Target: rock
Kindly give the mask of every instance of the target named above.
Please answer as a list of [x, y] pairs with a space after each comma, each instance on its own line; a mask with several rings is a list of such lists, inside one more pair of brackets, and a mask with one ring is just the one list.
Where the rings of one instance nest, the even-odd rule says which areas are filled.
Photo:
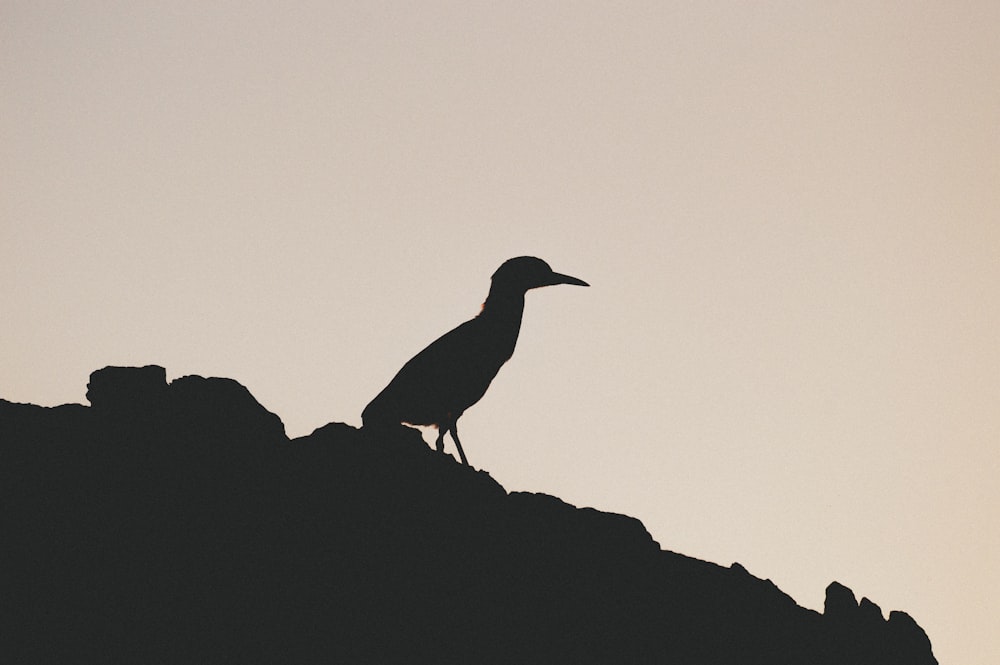
[[855, 617], [858, 607], [858, 603], [852, 590], [838, 582], [834, 581], [826, 588], [824, 608], [824, 616], [834, 620], [851, 620]]
[[858, 616], [861, 621], [868, 625], [880, 625], [885, 622], [882, 612], [879, 606], [871, 601], [865, 596], [860, 602], [858, 610]]
[[165, 369], [159, 366], [151, 365], [143, 367], [119, 367], [109, 366], [91, 373], [86, 398], [96, 410], [120, 412], [127, 411], [137, 411], [149, 407], [162, 399], [167, 387]]
[[0, 520], [5, 527], [0, 570], [6, 612], [0, 619], [0, 662], [53, 663], [151, 662], [566, 663], [781, 663], [820, 665], [929, 665], [936, 663], [925, 633], [907, 614], [894, 611], [886, 623], [878, 606], [836, 582], [828, 586], [823, 616], [800, 607], [770, 581], [757, 578], [736, 562], [727, 568], [661, 549], [638, 519], [569, 504], [551, 495], [507, 491], [489, 475], [429, 449], [416, 430], [402, 427], [372, 433], [335, 422], [289, 442], [280, 421], [235, 380], [188, 376], [166, 384], [163, 367], [106, 368], [91, 375], [87, 406], [44, 408], [0, 401]]
[[925, 632], [907, 613], [900, 611], [891, 611], [887, 624], [887, 631], [895, 652], [901, 655], [900, 662], [921, 662], [932, 650], [931, 643]]

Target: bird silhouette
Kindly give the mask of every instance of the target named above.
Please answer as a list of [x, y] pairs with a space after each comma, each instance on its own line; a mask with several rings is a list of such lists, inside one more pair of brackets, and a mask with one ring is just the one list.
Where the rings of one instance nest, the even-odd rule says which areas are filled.
[[414, 425], [435, 425], [438, 430], [436, 450], [444, 452], [444, 434], [450, 432], [463, 464], [469, 465], [458, 436], [457, 421], [467, 409], [481, 399], [501, 367], [512, 355], [519, 334], [526, 292], [531, 289], [558, 284], [590, 286], [581, 279], [554, 272], [546, 262], [534, 257], [523, 256], [506, 260], [493, 275], [490, 291], [479, 315], [438, 338], [406, 363], [387, 386], [367, 405], [362, 414], [364, 428], [405, 424]]

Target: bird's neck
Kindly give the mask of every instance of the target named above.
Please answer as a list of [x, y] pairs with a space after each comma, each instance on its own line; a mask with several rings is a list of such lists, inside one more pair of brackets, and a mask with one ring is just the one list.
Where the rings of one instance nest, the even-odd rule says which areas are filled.
[[518, 337], [524, 308], [524, 292], [507, 292], [491, 289], [478, 318], [488, 325], [491, 341], [506, 353], [505, 361], [512, 354]]

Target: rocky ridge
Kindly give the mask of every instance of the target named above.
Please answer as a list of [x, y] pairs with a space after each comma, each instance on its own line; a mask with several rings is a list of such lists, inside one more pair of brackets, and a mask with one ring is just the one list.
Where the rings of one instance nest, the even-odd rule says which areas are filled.
[[764, 663], [917, 665], [936, 664], [927, 635], [908, 614], [893, 610], [886, 619], [877, 605], [835, 582], [828, 586], [823, 614], [802, 608], [769, 581], [757, 579], [737, 563], [727, 568], [661, 549], [636, 518], [572, 506], [547, 494], [508, 492], [484, 471], [475, 471], [429, 449], [415, 429], [376, 435], [337, 422], [290, 441], [280, 421], [235, 380], [189, 376], [167, 383], [163, 367], [100, 369], [91, 375], [87, 396], [91, 406], [67, 405], [50, 408], [0, 401], [0, 660], [29, 663], [340, 662], [363, 663]]

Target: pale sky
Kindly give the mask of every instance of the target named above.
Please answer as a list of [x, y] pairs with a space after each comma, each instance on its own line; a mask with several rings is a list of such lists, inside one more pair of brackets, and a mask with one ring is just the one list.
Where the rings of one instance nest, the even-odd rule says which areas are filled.
[[460, 420], [466, 455], [508, 489], [549, 492], [575, 504], [637, 516], [663, 548], [726, 565], [738, 561], [810, 608], [822, 609], [824, 586], [836, 579], [888, 610], [906, 610], [927, 632], [942, 664], [993, 665], [1000, 661], [1000, 346], [1000, 2], [553, 3], [399, 2], [0, 2], [0, 398], [48, 405], [84, 401], [89, 372], [107, 365], [163, 364], [170, 378], [191, 374], [236, 378], [297, 437], [333, 420], [360, 425], [360, 412], [406, 360], [437, 336], [478, 313], [496, 266], [513, 255], [534, 255], [593, 286], [544, 288], [529, 294], [519, 347], [486, 396]]

